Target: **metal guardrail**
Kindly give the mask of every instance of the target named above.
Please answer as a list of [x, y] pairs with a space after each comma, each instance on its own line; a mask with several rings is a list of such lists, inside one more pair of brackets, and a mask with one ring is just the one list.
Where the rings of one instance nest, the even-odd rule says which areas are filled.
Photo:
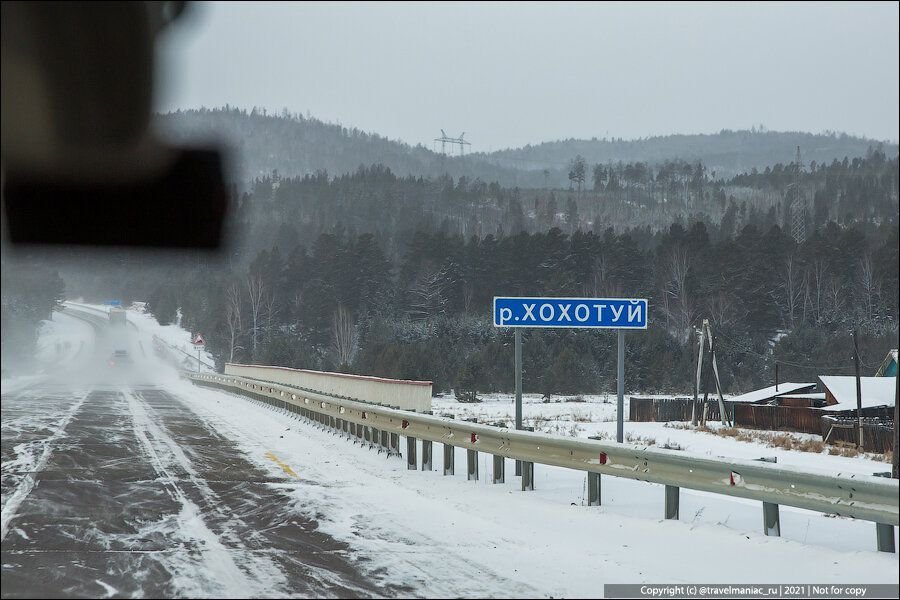
[[[521, 461], [523, 490], [533, 488], [533, 467], [535, 463], [586, 471], [589, 475], [589, 504], [600, 504], [600, 476], [609, 475], [665, 485], [665, 517], [678, 519], [679, 489], [683, 488], [759, 501], [765, 505], [764, 533], [777, 536], [781, 531], [771, 526], [772, 512], [782, 505], [871, 521], [877, 524], [879, 550], [893, 551], [893, 526], [900, 524], [899, 481], [864, 475], [813, 473], [789, 467], [742, 459], [716, 459], [677, 451], [514, 430], [387, 408], [251, 379], [226, 375], [184, 373], [196, 383], [238, 390], [352, 436], [385, 446], [389, 452], [399, 453], [399, 435], [407, 436], [407, 460], [409, 469], [416, 469], [416, 440], [422, 439], [422, 469], [431, 469], [431, 442], [444, 443], [444, 474], [452, 474], [454, 470], [452, 446], [468, 449], [468, 477], [477, 480], [477, 451]], [[495, 459], [494, 482], [503, 482], [503, 461]]]
[[375, 404], [395, 409], [416, 411], [422, 413], [431, 412], [432, 382], [393, 379], [272, 366], [225, 363], [224, 374], [230, 376], [241, 377], [318, 392], [329, 396]]

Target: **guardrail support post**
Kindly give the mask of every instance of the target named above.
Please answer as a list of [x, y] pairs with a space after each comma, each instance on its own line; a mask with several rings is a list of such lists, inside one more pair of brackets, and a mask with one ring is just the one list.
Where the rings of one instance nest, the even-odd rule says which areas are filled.
[[601, 473], [588, 472], [587, 476], [588, 498], [588, 506], [601, 506]]
[[381, 438], [381, 431], [373, 427], [371, 430], [371, 444], [375, 445], [380, 455], [381, 450], [379, 442]]
[[781, 536], [780, 525], [780, 520], [779, 505], [774, 503], [763, 502], [764, 530], [765, 535], [770, 536]]
[[443, 446], [444, 462], [443, 471], [443, 475], [455, 475], [455, 453], [454, 448], [451, 444], [444, 443]]
[[505, 457], [501, 455], [493, 455], [493, 483], [505, 483]]
[[521, 487], [522, 491], [534, 491], [534, 462], [521, 461]]
[[665, 485], [665, 519], [670, 519], [675, 520], [679, 519], [679, 502], [680, 488], [676, 486]]
[[390, 454], [389, 433], [386, 431], [381, 431], [380, 442], [381, 446], [383, 447], [385, 451], [388, 455]]
[[390, 448], [389, 455], [400, 455], [400, 447], [399, 434], [395, 433], [390, 433]]
[[478, 452], [467, 448], [467, 480], [478, 480]]
[[422, 471], [432, 471], [432, 442], [429, 440], [422, 440], [422, 458], [421, 467]]
[[416, 454], [417, 448], [417, 439], [413, 437], [407, 436], [407, 466], [408, 470], [417, 470], [417, 458]]
[[892, 553], [896, 552], [895, 545], [894, 528], [892, 525], [880, 523], [876, 523], [877, 549], [880, 552], [887, 552]]

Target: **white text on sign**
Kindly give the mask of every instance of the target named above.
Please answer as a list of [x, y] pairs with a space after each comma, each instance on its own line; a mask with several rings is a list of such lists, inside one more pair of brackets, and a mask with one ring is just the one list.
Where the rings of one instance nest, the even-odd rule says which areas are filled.
[[541, 298], [495, 297], [493, 313], [494, 325], [498, 327], [553, 327], [646, 329], [648, 320], [647, 299], [608, 298]]

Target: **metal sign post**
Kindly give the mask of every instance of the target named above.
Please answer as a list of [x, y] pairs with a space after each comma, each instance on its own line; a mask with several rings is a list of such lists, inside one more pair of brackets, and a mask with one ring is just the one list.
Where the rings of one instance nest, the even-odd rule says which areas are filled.
[[[522, 430], [522, 336], [521, 329], [517, 328], [514, 333], [515, 376], [515, 426], [516, 430]], [[516, 476], [521, 475], [521, 461], [516, 461], [515, 470]]]
[[[648, 321], [648, 301], [644, 299], [610, 298], [551, 298], [495, 297], [493, 307], [493, 323], [495, 327], [515, 327], [516, 413], [516, 430], [522, 429], [522, 364], [520, 327], [549, 328], [616, 329], [618, 338], [617, 385], [617, 442], [623, 442], [624, 434], [624, 330], [629, 329], [646, 329]], [[521, 466], [517, 461], [516, 474], [521, 474]]]
[[198, 333], [192, 341], [192, 343], [197, 349], [198, 354], [197, 365], [197, 372], [200, 373], [201, 369], [201, 350], [205, 344], [205, 340], [200, 332]]
[[617, 429], [617, 442], [622, 443], [624, 440], [624, 329], [618, 329], [617, 332]]

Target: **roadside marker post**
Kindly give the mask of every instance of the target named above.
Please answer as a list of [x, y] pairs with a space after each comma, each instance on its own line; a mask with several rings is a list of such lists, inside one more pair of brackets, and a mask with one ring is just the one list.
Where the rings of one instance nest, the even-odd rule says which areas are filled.
[[201, 350], [205, 345], [205, 340], [200, 332], [193, 338], [192, 343], [197, 349], [197, 372], [200, 373], [201, 371]]

